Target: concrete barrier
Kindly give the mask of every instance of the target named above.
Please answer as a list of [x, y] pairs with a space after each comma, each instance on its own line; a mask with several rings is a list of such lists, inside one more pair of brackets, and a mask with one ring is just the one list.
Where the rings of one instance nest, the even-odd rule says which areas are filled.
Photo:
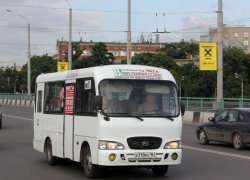
[[203, 123], [208, 122], [209, 122], [208, 119], [210, 117], [214, 117], [215, 113], [205, 113], [203, 119]]
[[7, 103], [7, 105], [11, 105], [12, 101], [12, 99], [9, 99]]
[[190, 111], [186, 111], [183, 117], [181, 118], [183, 118], [183, 122], [188, 122], [192, 123], [193, 121], [193, 113], [195, 112]]
[[12, 104], [10, 105], [16, 105], [16, 101], [18, 100], [12, 100]]
[[202, 123], [209, 122], [208, 119], [210, 117], [214, 117], [214, 114], [216, 113], [200, 112], [186, 111], [183, 117], [183, 122], [190, 123], [194, 123], [198, 124]]
[[0, 104], [2, 104], [3, 99], [0, 99]]
[[22, 100], [21, 102], [21, 106], [25, 106], [26, 104], [26, 100]]
[[8, 101], [8, 99], [4, 99], [3, 102], [4, 105], [7, 105]]
[[29, 107], [30, 107], [31, 103], [31, 101], [29, 100], [27, 100], [25, 105]]
[[35, 101], [31, 101], [31, 107], [34, 107], [35, 105]]
[[15, 105], [20, 106], [21, 102], [21, 100], [17, 100]]

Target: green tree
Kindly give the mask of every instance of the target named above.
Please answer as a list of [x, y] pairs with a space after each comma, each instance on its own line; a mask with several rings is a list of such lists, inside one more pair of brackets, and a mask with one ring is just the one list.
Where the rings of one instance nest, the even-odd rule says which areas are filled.
[[186, 54], [196, 55], [199, 54], [199, 45], [196, 43], [191, 43], [180, 41], [182, 42], [167, 43], [164, 45], [165, 46], [157, 51], [161, 52], [165, 52], [167, 56], [169, 56], [176, 59], [184, 59], [186, 58]]
[[[86, 49], [85, 46], [83, 46], [81, 47], [79, 42], [73, 42], [72, 45], [72, 64], [79, 59], [79, 57], [84, 53], [82, 52]], [[66, 52], [66, 57], [65, 55], [64, 61], [68, 62], [68, 52]]]
[[[34, 93], [35, 91], [35, 84], [37, 76], [41, 74], [42, 73], [49, 73], [56, 72], [57, 70], [57, 61], [53, 60], [53, 58], [47, 54], [40, 56], [32, 56], [31, 59], [31, 92]], [[23, 84], [23, 85], [27, 87], [27, 64], [25, 64], [22, 69], [21, 76], [22, 79], [21, 80]]]
[[[236, 79], [235, 74], [236, 73], [243, 77], [244, 83], [244, 89], [249, 89], [248, 79], [250, 76], [250, 74], [247, 69], [250, 68], [250, 64], [249, 59], [250, 61], [250, 56], [246, 54], [243, 50], [231, 48], [225, 48], [223, 54], [223, 81], [224, 97], [230, 98], [235, 97], [241, 97], [241, 81], [240, 79]], [[249, 91], [244, 91], [244, 97], [250, 97], [250, 95]]]
[[215, 95], [216, 81], [216, 71], [200, 71], [198, 67], [194, 64], [192, 63], [191, 63], [183, 65], [180, 69], [180, 73], [177, 79], [179, 83], [180, 79], [180, 78], [184, 76], [184, 81], [182, 81], [182, 96], [187, 97], [214, 97]]
[[[78, 60], [73, 63], [72, 69], [82, 68], [91, 67], [97, 66], [104, 65], [114, 64], [115, 57], [114, 56], [111, 52], [108, 52], [107, 47], [105, 43], [99, 42], [92, 47], [91, 56], [87, 58], [83, 58], [82, 60]], [[79, 62], [80, 61], [82, 62]]]
[[[136, 54], [136, 55], [132, 57], [132, 64], [142, 65], [146, 65], [151, 66], [163, 68], [168, 70], [176, 77], [179, 70], [179, 66], [175, 63], [177, 62], [172, 58], [163, 54], [148, 53], [148, 52], [146, 53]], [[123, 63], [126, 63], [126, 61], [123, 61]]]

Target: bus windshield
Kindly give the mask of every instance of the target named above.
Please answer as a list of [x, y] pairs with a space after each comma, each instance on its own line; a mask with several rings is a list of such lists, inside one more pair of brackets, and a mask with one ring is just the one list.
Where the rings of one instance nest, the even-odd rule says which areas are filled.
[[177, 90], [176, 86], [173, 82], [169, 81], [133, 80], [122, 80], [110, 79], [108, 80], [103, 80], [99, 86], [100, 94], [103, 98], [103, 111], [110, 116], [124, 116], [128, 115], [139, 116], [145, 117], [144, 116], [171, 117], [175, 117], [179, 115], [179, 104], [177, 94]]

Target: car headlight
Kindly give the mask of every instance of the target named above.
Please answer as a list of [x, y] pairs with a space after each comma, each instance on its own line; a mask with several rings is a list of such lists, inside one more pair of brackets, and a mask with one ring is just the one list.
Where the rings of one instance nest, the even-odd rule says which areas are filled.
[[103, 150], [107, 149], [105, 150], [122, 150], [124, 149], [124, 145], [118, 142], [108, 141], [99, 141], [99, 149]]
[[181, 141], [174, 141], [172, 142], [166, 143], [164, 147], [164, 149], [180, 149], [181, 147]]

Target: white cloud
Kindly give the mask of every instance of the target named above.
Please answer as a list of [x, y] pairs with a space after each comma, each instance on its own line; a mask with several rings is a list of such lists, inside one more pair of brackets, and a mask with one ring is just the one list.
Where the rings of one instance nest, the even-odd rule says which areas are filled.
[[[69, 11], [66, 9], [29, 8], [18, 7], [12, 6], [0, 6], [0, 29], [1, 48], [0, 49], [0, 62], [6, 62], [9, 60], [14, 60], [20, 58], [16, 53], [23, 54], [24, 59], [26, 57], [27, 47], [27, 21], [24, 19], [12, 13], [6, 12], [6, 9], [11, 9], [11, 11], [21, 15], [28, 19], [31, 27], [31, 54], [34, 55], [34, 54], [41, 55], [47, 53], [50, 55], [57, 53], [56, 48], [56, 40], [62, 37], [66, 40], [68, 40], [69, 18]], [[92, 12], [78, 11], [72, 10], [72, 40], [77, 41], [84, 35], [84, 31], [90, 30], [99, 30], [103, 28], [104, 13], [100, 12]], [[51, 2], [50, 0], [36, 1], [28, 0], [30, 1], [22, 0], [12, 0], [11, 4], [17, 5], [20, 4], [23, 6], [35, 6], [48, 7], [68, 8], [68, 4], [62, 0], [54, 0]], [[10, 4], [9, 0], [0, 0], [0, 4]], [[68, 0], [72, 3], [80, 0], [78, 0]], [[8, 56], [3, 56], [4, 53], [8, 53]], [[35, 28], [45, 28], [43, 29], [33, 29]], [[18, 28], [9, 28], [11, 27], [20, 27]], [[13, 56], [9, 55], [13, 52]], [[39, 45], [41, 44], [47, 44], [45, 45]]]
[[207, 34], [209, 29], [211, 26], [215, 27], [217, 22], [217, 18], [215, 17], [202, 18], [202, 16], [196, 14], [192, 14], [183, 19], [184, 23], [184, 28], [183, 26], [184, 31], [182, 34], [182, 38], [187, 39], [194, 39], [199, 40], [199, 37], [202, 35]]

